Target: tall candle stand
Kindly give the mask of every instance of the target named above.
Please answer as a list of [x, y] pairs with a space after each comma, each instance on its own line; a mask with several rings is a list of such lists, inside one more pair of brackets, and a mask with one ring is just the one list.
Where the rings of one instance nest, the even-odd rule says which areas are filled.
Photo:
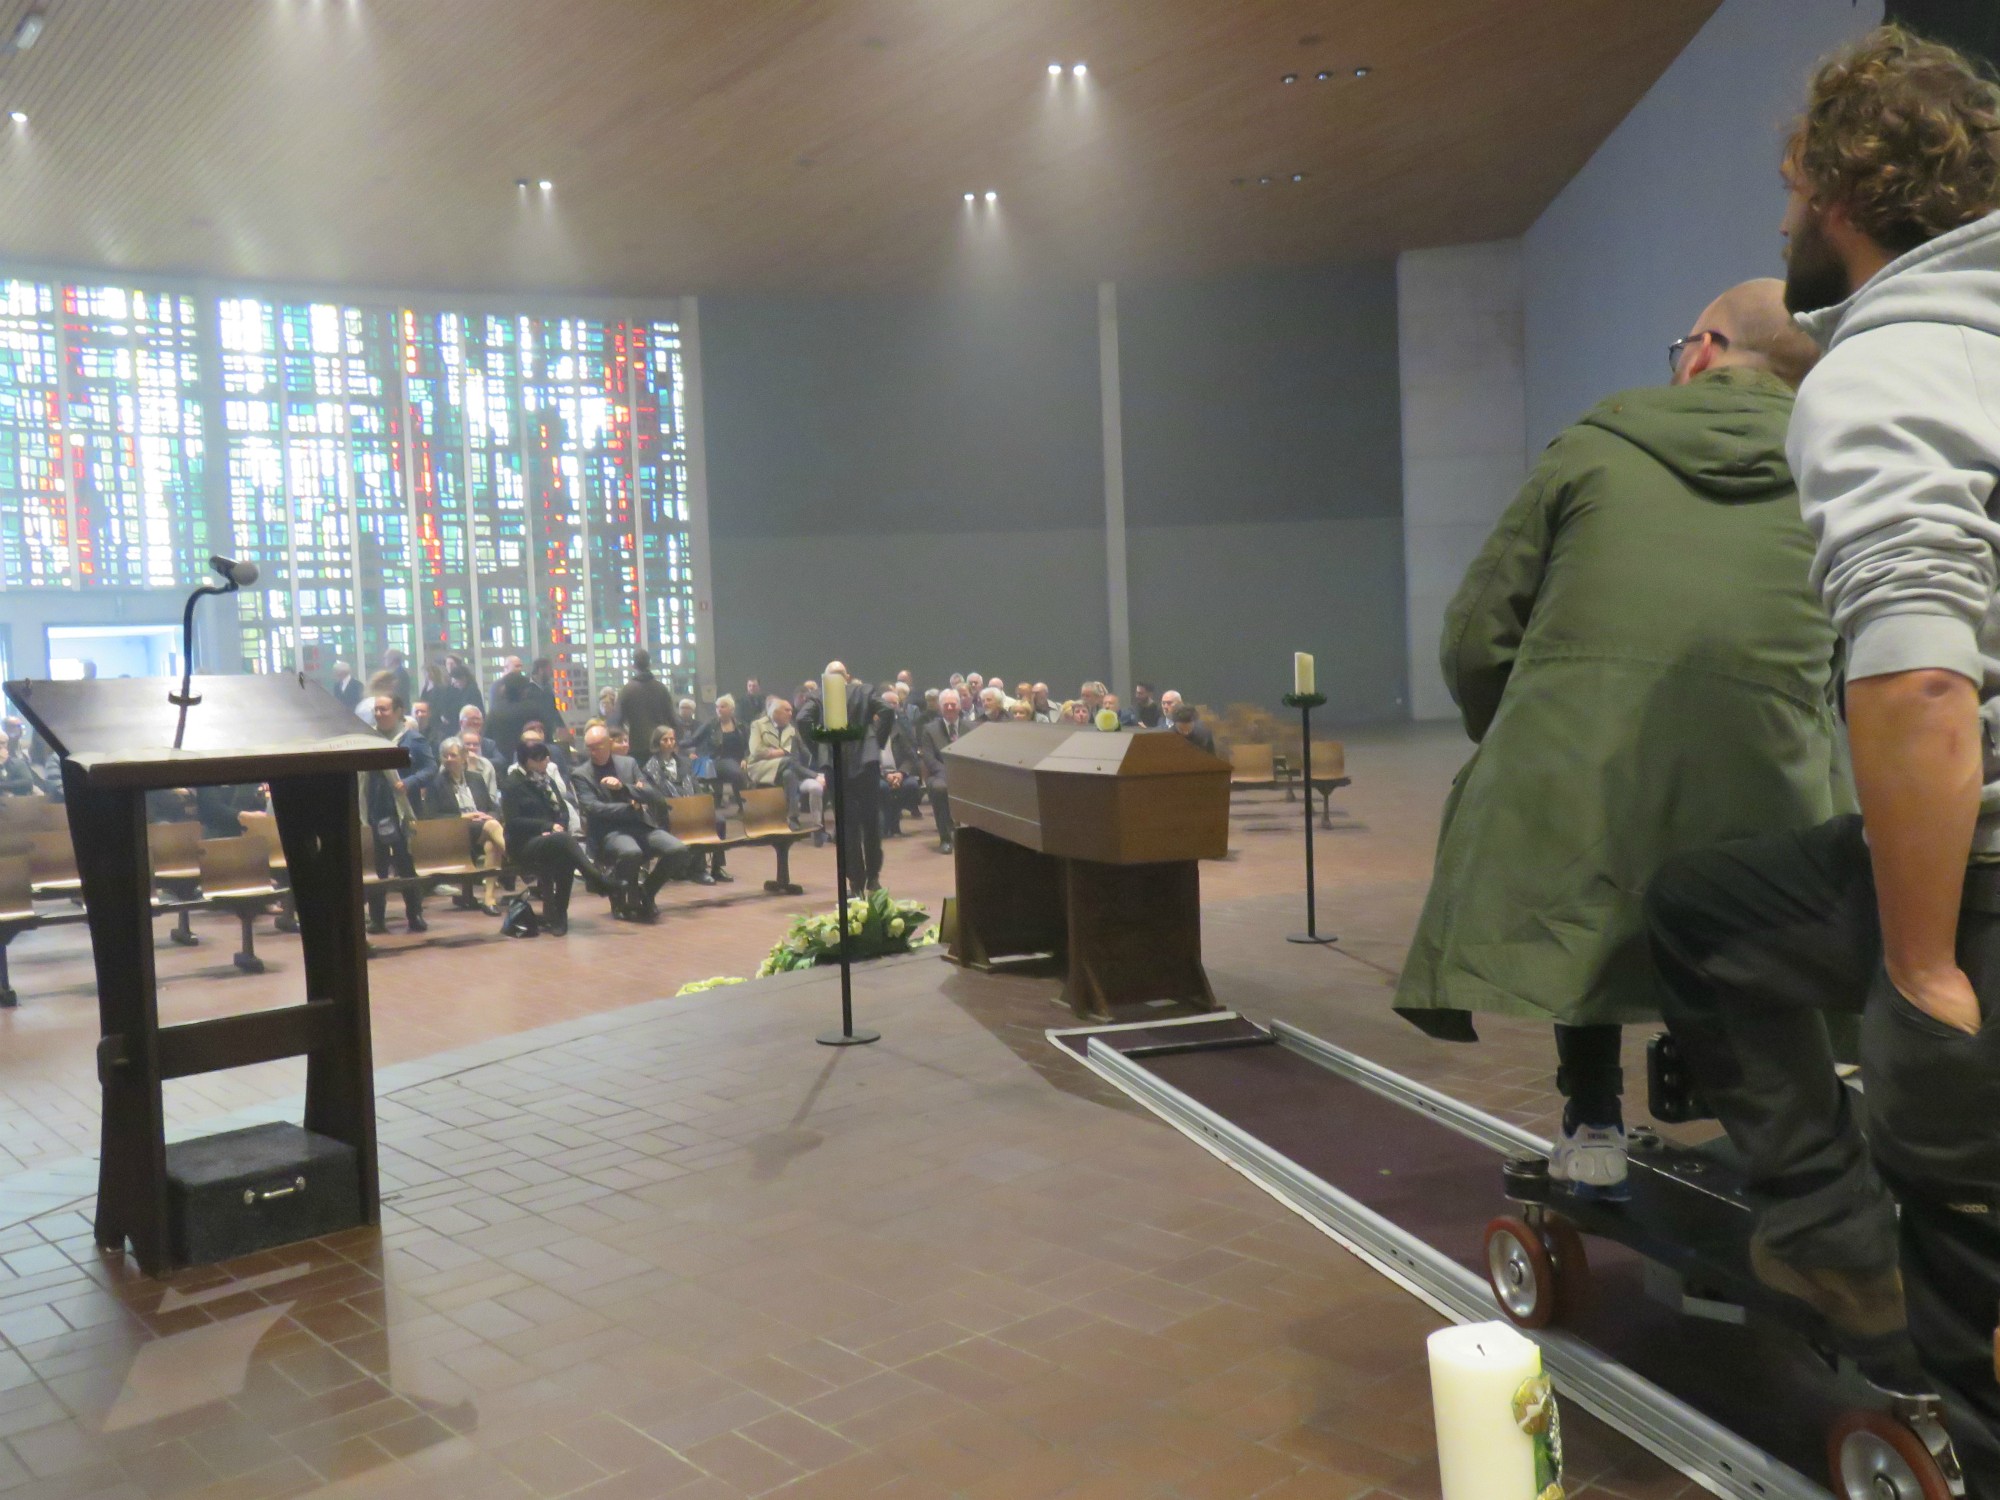
[[1316, 903], [1312, 766], [1311, 710], [1326, 703], [1325, 695], [1292, 693], [1284, 695], [1283, 704], [1300, 710], [1302, 727], [1302, 771], [1306, 793], [1303, 802], [1305, 819], [1306, 932], [1287, 935], [1287, 941], [1300, 944], [1328, 945], [1339, 941], [1335, 936], [1318, 934], [1316, 927]]
[[813, 743], [830, 746], [832, 755], [832, 793], [837, 870], [841, 1029], [820, 1034], [816, 1039], [820, 1045], [843, 1047], [868, 1044], [880, 1040], [880, 1032], [854, 1029], [851, 986], [850, 936], [848, 918], [848, 843], [846, 835], [844, 748], [861, 740], [867, 731], [865, 725], [833, 729], [818, 725], [808, 726], [807, 736]]

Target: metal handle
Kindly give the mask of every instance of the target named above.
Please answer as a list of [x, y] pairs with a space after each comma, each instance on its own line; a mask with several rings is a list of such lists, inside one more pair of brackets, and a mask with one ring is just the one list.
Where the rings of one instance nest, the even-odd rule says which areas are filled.
[[243, 1193], [243, 1201], [245, 1205], [253, 1205], [259, 1202], [266, 1202], [290, 1196], [306, 1188], [306, 1178], [302, 1175], [297, 1177], [288, 1185], [261, 1191], [246, 1188]]

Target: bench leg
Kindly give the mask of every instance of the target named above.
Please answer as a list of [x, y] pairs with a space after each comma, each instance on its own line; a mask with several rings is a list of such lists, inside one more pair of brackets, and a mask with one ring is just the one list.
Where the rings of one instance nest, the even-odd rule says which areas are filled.
[[15, 933], [9, 932], [0, 937], [0, 1009], [10, 1009], [18, 1006], [18, 996], [11, 984], [11, 979], [8, 968], [8, 957], [12, 939]]
[[277, 932], [285, 934], [296, 934], [299, 929], [292, 894], [287, 890], [281, 897], [280, 909], [274, 921], [274, 928]]
[[265, 962], [254, 952], [254, 922], [258, 912], [257, 908], [248, 905], [240, 907], [237, 914], [241, 922], [242, 942], [241, 950], [233, 956], [233, 964], [244, 973], [260, 973], [266, 970]]
[[782, 841], [773, 846], [776, 857], [776, 878], [765, 883], [766, 892], [772, 894], [795, 895], [803, 894], [803, 887], [792, 881], [789, 867], [790, 841]]
[[1320, 827], [1325, 830], [1331, 830], [1333, 826], [1331, 822], [1331, 804], [1332, 788], [1321, 788], [1322, 804], [1322, 812], [1320, 822]]
[[179, 946], [188, 947], [199, 946], [200, 938], [192, 932], [190, 922], [191, 913], [185, 908], [179, 914], [176, 927], [170, 934], [170, 941]]

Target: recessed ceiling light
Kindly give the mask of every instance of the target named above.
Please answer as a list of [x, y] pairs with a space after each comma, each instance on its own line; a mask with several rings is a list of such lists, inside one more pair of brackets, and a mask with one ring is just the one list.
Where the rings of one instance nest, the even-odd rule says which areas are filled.
[[1259, 186], [1269, 186], [1272, 182], [1271, 176], [1260, 176], [1257, 180]]
[[46, 23], [46, 14], [37, 6], [28, 11], [19, 22], [12, 36], [12, 47], [15, 52], [24, 52], [32, 48], [41, 36]]
[[1048, 66], [1048, 72], [1051, 77], [1060, 77], [1064, 70], [1063, 65], [1059, 62], [1051, 62]]
[[25, 112], [18, 110], [10, 111], [10, 120], [17, 125], [24, 125], [28, 123], [28, 117]]
[[1363, 79], [1369, 76], [1372, 70], [1369, 66], [1364, 65], [1356, 67], [1353, 71], [1353, 76], [1358, 79]]
[[1330, 70], [1319, 70], [1315, 76], [1317, 81], [1329, 81], [1332, 76]]
[[996, 190], [988, 189], [984, 195], [985, 201], [989, 204], [993, 204], [997, 202], [998, 194]]
[[1301, 172], [1296, 172], [1291, 175], [1291, 181], [1294, 183], [1302, 183], [1307, 175]]
[[1086, 64], [1082, 62], [1076, 62], [1071, 69], [1072, 76], [1078, 79], [1084, 78], [1087, 74], [1088, 70]]
[[964, 202], [969, 205], [974, 203], [976, 196], [974, 192], [969, 191], [964, 193], [963, 198]]
[[546, 179], [541, 179], [538, 183], [539, 189], [545, 192], [552, 190], [553, 184], [552, 180]]
[[1299, 75], [1296, 73], [1287, 73], [1282, 76], [1281, 82], [1285, 84], [1295, 84], [1298, 80]]

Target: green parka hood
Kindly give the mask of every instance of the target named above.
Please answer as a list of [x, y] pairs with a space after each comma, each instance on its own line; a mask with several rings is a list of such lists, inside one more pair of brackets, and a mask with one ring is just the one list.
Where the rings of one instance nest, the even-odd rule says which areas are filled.
[[1733, 366], [1704, 374], [1682, 386], [1636, 388], [1606, 399], [1583, 418], [1585, 424], [1606, 430], [1637, 446], [1707, 497], [1726, 503], [1767, 498], [1775, 491], [1792, 489], [1794, 480], [1786, 462], [1785, 437], [1794, 399], [1792, 389], [1774, 375]]

